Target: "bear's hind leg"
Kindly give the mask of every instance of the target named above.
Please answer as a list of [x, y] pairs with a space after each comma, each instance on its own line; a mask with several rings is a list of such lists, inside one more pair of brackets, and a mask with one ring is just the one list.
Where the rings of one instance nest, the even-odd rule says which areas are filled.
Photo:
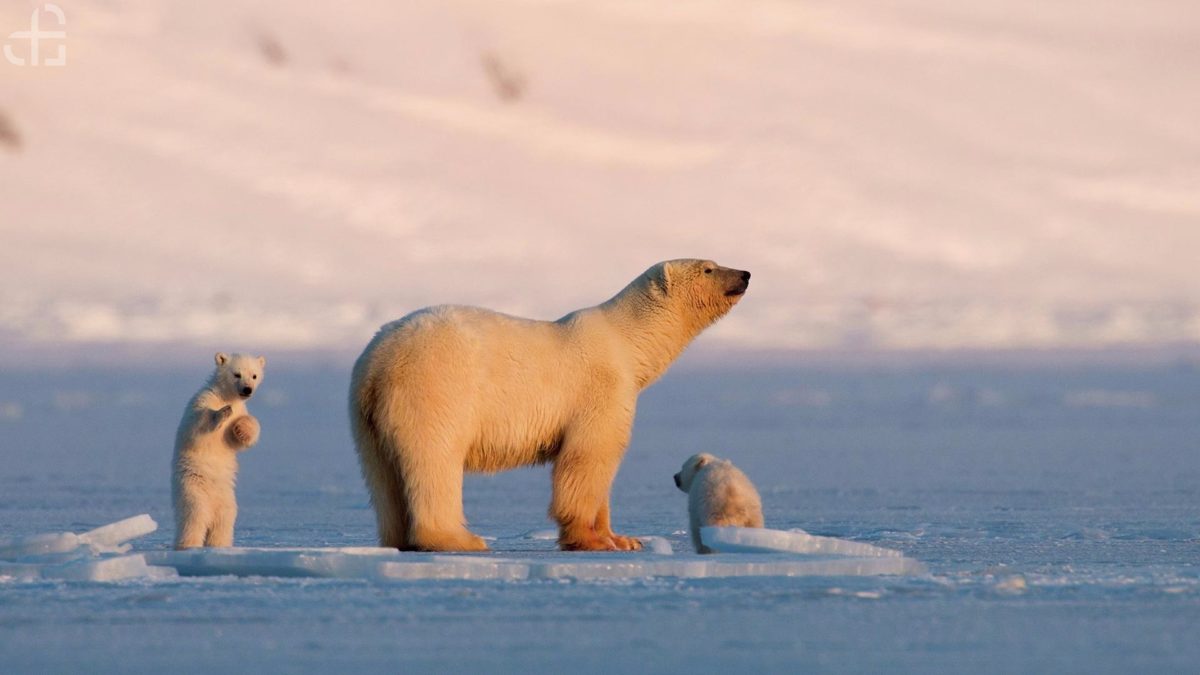
[[196, 500], [188, 495], [183, 495], [176, 506], [176, 533], [174, 548], [178, 550], [201, 547], [205, 545], [205, 541], [212, 519], [211, 509], [206, 508]]
[[379, 474], [371, 478], [374, 484], [372, 498], [377, 518], [377, 529], [381, 546], [405, 550], [408, 544], [408, 508], [402, 480], [397, 469], [389, 465], [384, 467]]
[[376, 515], [378, 537], [380, 546], [404, 550], [408, 547], [407, 534], [409, 520], [407, 503], [402, 478], [397, 467], [386, 459], [383, 453], [376, 445], [360, 441], [359, 453], [363, 474], [370, 493], [370, 500]]
[[434, 451], [424, 455], [422, 461], [417, 461], [418, 452], [408, 452], [401, 458], [403, 478], [410, 518], [408, 548], [425, 551], [485, 551], [489, 548], [484, 540], [468, 530], [462, 504], [463, 467], [461, 461], [453, 462], [454, 453]]
[[237, 513], [237, 508], [235, 504], [225, 505], [216, 509], [211, 527], [208, 532], [205, 543], [206, 546], [215, 547], [232, 547], [234, 537], [234, 529]]

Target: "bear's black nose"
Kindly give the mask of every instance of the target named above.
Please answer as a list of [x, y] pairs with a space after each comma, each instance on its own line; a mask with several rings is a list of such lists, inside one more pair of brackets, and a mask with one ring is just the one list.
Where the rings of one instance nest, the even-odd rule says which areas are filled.
[[674, 478], [674, 482], [677, 488], [681, 488], [681, 484], [680, 475], [676, 474], [672, 477]]
[[748, 282], [749, 281], [751, 277], [751, 273], [748, 271], [742, 271], [741, 274], [741, 279]]
[[248, 397], [252, 394], [253, 390], [251, 387], [243, 387], [240, 394], [244, 397]]

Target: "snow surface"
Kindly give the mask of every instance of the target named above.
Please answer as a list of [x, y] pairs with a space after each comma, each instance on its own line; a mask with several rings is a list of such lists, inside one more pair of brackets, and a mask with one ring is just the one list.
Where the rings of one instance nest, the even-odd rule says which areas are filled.
[[[682, 459], [700, 450], [731, 457], [759, 487], [768, 526], [895, 550], [929, 568], [917, 576], [605, 577], [630, 554], [557, 554], [546, 513], [550, 482], [545, 468], [468, 478], [464, 491], [467, 519], [500, 552], [479, 557], [575, 566], [576, 578], [370, 580], [303, 577], [208, 576], [87, 582], [9, 577], [0, 583], [0, 648], [4, 673], [419, 672], [765, 672], [1182, 673], [1200, 663], [1200, 645], [1192, 637], [1200, 620], [1200, 454], [1200, 370], [1183, 363], [1159, 367], [910, 367], [675, 369], [642, 396], [631, 445], [613, 487], [613, 525], [624, 534], [661, 534], [677, 553], [636, 557], [644, 565], [790, 560], [788, 553], [693, 554], [687, 536], [686, 498], [670, 481]], [[164, 372], [131, 369], [0, 371], [0, 400], [24, 411], [0, 422], [0, 537], [8, 542], [51, 531], [85, 532], [144, 510], [159, 523], [171, 521], [169, 468], [175, 425], [203, 364]], [[249, 549], [371, 549], [374, 523], [344, 417], [349, 365], [324, 372], [281, 357], [260, 394], [261, 443], [241, 456], [237, 545]], [[171, 527], [134, 539], [132, 555], [171, 557]]]
[[900, 552], [867, 544], [828, 537], [810, 535], [802, 530], [783, 531], [761, 528], [723, 527], [701, 527], [701, 538], [704, 544], [715, 551], [726, 553], [740, 553], [785, 552], [805, 554], [821, 554], [839, 556], [894, 558], [904, 557]]
[[[545, 319], [605, 299], [655, 260], [698, 254], [754, 271], [752, 289], [736, 311], [701, 340], [707, 344], [765, 347], [935, 348], [1092, 346], [1194, 341], [1200, 337], [1200, 277], [1192, 272], [1200, 240], [1200, 103], [1195, 82], [1200, 5], [1191, 0], [1121, 3], [964, 0], [706, 0], [678, 3], [605, 0], [368, 0], [349, 6], [281, 0], [65, 0], [68, 66], [21, 69], [0, 60], [0, 123], [21, 141], [0, 146], [0, 327], [9, 362], [71, 344], [93, 363], [113, 357], [112, 345], [190, 345], [225, 349], [235, 325], [239, 342], [265, 352], [291, 348], [360, 349], [379, 325], [429, 303], [466, 302]], [[0, 36], [28, 27], [31, 2], [0, 5]], [[526, 84], [517, 98], [497, 96], [496, 69]]]
[[[693, 555], [662, 559], [673, 554], [652, 551], [594, 556], [553, 552], [527, 552], [519, 557], [503, 550], [488, 556], [402, 553], [392, 549], [358, 548], [235, 548], [185, 551], [160, 551], [143, 554], [148, 564], [175, 569], [182, 576], [221, 576], [309, 577], [374, 580], [540, 580], [555, 579], [578, 580], [671, 578], [686, 579], [764, 576], [768, 577], [914, 575], [926, 571], [918, 562], [896, 554], [892, 555], [813, 552], [783, 557], [741, 554], [697, 560]], [[857, 550], [847, 546], [841, 550]]]

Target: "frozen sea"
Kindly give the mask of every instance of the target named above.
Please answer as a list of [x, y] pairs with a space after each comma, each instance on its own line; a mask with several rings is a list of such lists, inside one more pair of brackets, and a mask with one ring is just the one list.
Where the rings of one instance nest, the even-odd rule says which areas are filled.
[[[0, 581], [0, 670], [6, 673], [285, 672], [691, 672], [1195, 673], [1200, 650], [1200, 370], [1185, 362], [1168, 365], [748, 365], [731, 358], [721, 365], [684, 362], [642, 396], [633, 440], [613, 492], [614, 524], [622, 533], [666, 536], [680, 556], [687, 556], [685, 500], [670, 478], [686, 455], [705, 450], [733, 459], [762, 492], [767, 525], [895, 548], [927, 565], [929, 574], [913, 577], [752, 577], [717, 579], [650, 578], [614, 581], [404, 581], [215, 577], [114, 582]], [[184, 404], [207, 374], [204, 360], [176, 368], [13, 371], [0, 372], [0, 536], [83, 530], [140, 513], [150, 513], [163, 527], [135, 544], [138, 550], [167, 549], [172, 532], [168, 475], [174, 429]], [[264, 385], [250, 406], [264, 426], [261, 443], [242, 457], [237, 544], [260, 547], [374, 545], [373, 520], [349, 438], [345, 410], [348, 367], [314, 367], [307, 358], [272, 357]], [[501, 550], [528, 551], [552, 545], [521, 534], [547, 528], [548, 471], [538, 468], [467, 480], [465, 505], [472, 527]]]

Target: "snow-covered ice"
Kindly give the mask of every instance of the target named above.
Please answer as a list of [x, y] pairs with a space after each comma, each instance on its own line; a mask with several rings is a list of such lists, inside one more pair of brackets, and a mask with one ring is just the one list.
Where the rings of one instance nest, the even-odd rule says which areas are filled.
[[[639, 552], [586, 554], [545, 551], [467, 555], [403, 553], [391, 548], [363, 547], [301, 548], [237, 547], [147, 551], [125, 556], [129, 541], [154, 533], [158, 524], [145, 514], [92, 529], [82, 534], [52, 533], [13, 538], [0, 542], [0, 576], [18, 580], [49, 579], [102, 582], [134, 578], [172, 578], [176, 572], [181, 576], [302, 577], [377, 580], [485, 580], [699, 578], [762, 576], [841, 576], [914, 575], [926, 572], [919, 562], [905, 558], [897, 551], [829, 537], [816, 537], [800, 531], [786, 532], [740, 528], [702, 528], [703, 540], [713, 548], [732, 554], [719, 559], [675, 556], [670, 542], [663, 536], [641, 536], [645, 548]], [[531, 531], [516, 538], [541, 542], [552, 540], [553, 530]], [[761, 552], [790, 553], [791, 557], [747, 555]]]
[[718, 552], [736, 553], [788, 552], [802, 554], [822, 554], [834, 556], [847, 556], [893, 558], [903, 557], [900, 552], [867, 544], [830, 537], [815, 536], [798, 529], [784, 531], [761, 528], [727, 527], [701, 527], [701, 538], [704, 544]]
[[151, 534], [157, 530], [157, 523], [147, 514], [142, 514], [97, 528], [79, 535], [79, 540], [96, 551], [100, 551], [119, 547], [127, 542]]
[[[794, 671], [798, 663], [825, 672], [1032, 672], [1190, 672], [1200, 655], [1191, 634], [1200, 619], [1200, 571], [1197, 567], [1200, 371], [1184, 362], [1152, 367], [782, 367], [711, 370], [681, 364], [641, 397], [632, 443], [612, 488], [613, 524], [619, 533], [662, 537], [675, 553], [578, 554], [555, 552], [546, 468], [467, 478], [464, 508], [473, 531], [489, 536], [493, 553], [477, 555], [404, 554], [375, 548], [375, 525], [344, 418], [348, 368], [301, 370], [296, 358], [281, 354], [271, 384], [282, 395], [256, 412], [265, 430], [259, 445], [241, 456], [237, 549], [172, 552], [170, 526], [118, 544], [134, 550], [97, 556], [77, 539], [89, 530], [137, 532], [136, 521], [105, 528], [143, 510], [160, 523], [171, 520], [169, 456], [179, 406], [195, 388], [193, 371], [0, 371], [0, 398], [21, 404], [21, 418], [0, 420], [0, 538], [27, 558], [0, 563], [0, 648], [6, 673], [280, 671], [306, 673], [464, 670], [606, 672]], [[783, 552], [693, 554], [688, 541], [686, 501], [669, 479], [685, 456], [703, 448], [731, 457], [756, 482], [770, 526], [899, 552], [903, 558]], [[1076, 406], [1071, 391], [1145, 391], [1137, 407]], [[883, 566], [912, 564], [929, 568], [916, 575]]]
[[380, 578], [379, 567], [382, 562], [395, 559], [399, 556], [398, 550], [387, 548], [355, 547], [331, 548], [235, 548], [217, 549], [192, 549], [180, 551], [152, 551], [144, 554], [152, 565], [171, 567], [184, 576], [217, 576], [221, 575], [287, 577]]
[[73, 533], [48, 533], [19, 537], [0, 539], [0, 560], [6, 560], [28, 556], [67, 553], [74, 551], [84, 545], [79, 536]]
[[[158, 525], [145, 513], [76, 535], [71, 533], [42, 534], [5, 540], [0, 551], [0, 577], [18, 580], [53, 579], [103, 582], [135, 578], [160, 579], [182, 576], [295, 577], [377, 580], [566, 580], [741, 577], [748, 576], [836, 576], [911, 575], [925, 572], [921, 564], [884, 549], [819, 536], [820, 545], [804, 547], [787, 543], [787, 537], [755, 537], [737, 532], [737, 528], [707, 528], [706, 536], [731, 550], [736, 546], [752, 552], [789, 551], [796, 554], [785, 560], [777, 556], [732, 555], [720, 560], [674, 555], [671, 543], [663, 536], [642, 536], [643, 552], [585, 554], [550, 551], [501, 552], [490, 555], [465, 555], [402, 553], [392, 548], [364, 547], [242, 547], [144, 551], [124, 556], [130, 541], [155, 532]], [[550, 529], [522, 534], [519, 539], [544, 542]]]
[[858, 576], [923, 574], [924, 568], [916, 561], [898, 556], [855, 556], [816, 554], [776, 555], [770, 556], [743, 554], [702, 558], [691, 554], [678, 556], [654, 552], [581, 554], [549, 551], [476, 555], [401, 553], [393, 549], [354, 548], [300, 549], [232, 548], [146, 552], [146, 561], [152, 565], [173, 568], [182, 576], [226, 576], [309, 577], [378, 580], [523, 580], [558, 579], [575, 580], [672, 578], [684, 579], [761, 576]]
[[122, 553], [129, 549], [123, 545], [128, 541], [153, 533], [157, 528], [157, 523], [146, 513], [78, 534], [68, 532], [56, 533], [45, 533], [20, 537], [0, 538], [0, 561], [16, 559], [33, 556], [51, 556], [57, 554], [70, 554], [85, 548], [91, 553]]
[[148, 514], [142, 514], [93, 529], [81, 534], [69, 533], [46, 533], [0, 540], [0, 576], [13, 580], [28, 580], [49, 579], [103, 582], [137, 578], [152, 579], [171, 578], [175, 576], [174, 570], [150, 567], [142, 554], [124, 555], [130, 548], [129, 541], [151, 534], [157, 530], [157, 524]]
[[170, 579], [176, 576], [172, 570], [149, 565], [142, 554], [133, 554], [115, 556], [83, 559], [59, 565], [47, 565], [40, 568], [40, 578], [74, 581], [107, 582], [134, 579]]

